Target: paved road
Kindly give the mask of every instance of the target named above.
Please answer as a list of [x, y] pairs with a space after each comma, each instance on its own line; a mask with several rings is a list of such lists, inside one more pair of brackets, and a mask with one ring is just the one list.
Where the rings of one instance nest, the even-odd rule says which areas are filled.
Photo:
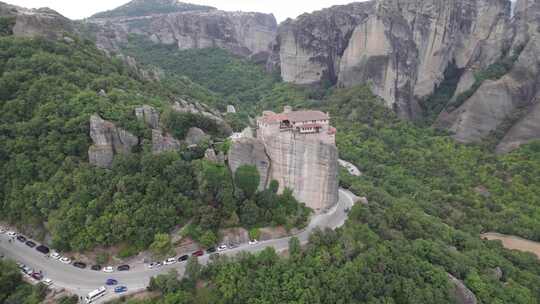
[[[174, 264], [151, 270], [142, 263], [131, 265], [131, 271], [125, 272], [103, 273], [105, 272], [79, 269], [71, 265], [65, 265], [56, 260], [51, 259], [20, 242], [16, 241], [9, 243], [7, 234], [0, 234], [0, 252], [6, 256], [37, 270], [43, 271], [45, 277], [52, 279], [55, 287], [64, 288], [77, 294], [83, 296], [103, 285], [108, 278], [113, 278], [119, 281], [119, 285], [126, 285], [130, 292], [140, 291], [146, 288], [151, 277], [176, 269], [182, 276], [185, 269], [185, 262]], [[330, 228], [334, 229], [343, 225], [347, 217], [345, 209], [352, 207], [356, 197], [350, 191], [340, 189], [338, 204], [326, 213], [314, 216], [306, 229], [296, 235], [302, 244], [307, 243], [310, 233], [316, 228]], [[232, 256], [242, 251], [253, 252], [261, 251], [268, 247], [272, 247], [277, 251], [287, 250], [290, 237], [285, 238], [262, 241], [254, 245], [243, 244], [236, 248], [225, 251], [221, 254]], [[199, 258], [200, 264], [206, 264], [210, 258], [206, 254]], [[110, 290], [107, 296], [101, 300], [109, 300], [115, 295]]]

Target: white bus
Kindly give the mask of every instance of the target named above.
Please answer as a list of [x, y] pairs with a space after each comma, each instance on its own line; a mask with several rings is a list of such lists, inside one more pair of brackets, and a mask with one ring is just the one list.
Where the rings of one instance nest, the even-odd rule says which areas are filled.
[[103, 286], [89, 293], [85, 298], [85, 302], [87, 303], [91, 303], [98, 299], [102, 297], [106, 294], [106, 287]]

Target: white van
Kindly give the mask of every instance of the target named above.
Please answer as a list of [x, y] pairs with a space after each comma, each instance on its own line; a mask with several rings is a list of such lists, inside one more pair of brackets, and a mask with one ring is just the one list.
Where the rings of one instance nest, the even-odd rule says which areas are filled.
[[98, 299], [102, 297], [106, 294], [106, 287], [103, 286], [89, 293], [85, 298], [85, 303], [91, 303]]

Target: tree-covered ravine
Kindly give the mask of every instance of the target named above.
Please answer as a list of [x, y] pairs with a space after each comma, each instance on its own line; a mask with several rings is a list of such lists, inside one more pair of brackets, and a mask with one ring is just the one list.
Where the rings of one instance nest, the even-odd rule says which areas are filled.
[[[149, 130], [133, 117], [133, 107], [149, 103], [165, 113], [175, 96], [200, 101], [221, 109], [233, 103], [239, 112], [225, 118], [238, 130], [262, 109], [278, 110], [284, 105], [328, 111], [336, 128], [340, 157], [357, 165], [364, 174], [357, 178], [340, 171], [340, 185], [367, 199], [369, 203], [354, 205], [344, 226], [334, 231], [316, 231], [303, 248], [293, 237], [288, 253], [280, 254], [269, 248], [258, 254], [243, 254], [234, 258], [220, 257], [204, 268], [191, 259], [183, 279], [172, 273], [154, 278], [149, 287], [155, 297], [147, 300], [122, 299], [117, 302], [146, 303], [456, 303], [449, 275], [461, 280], [474, 293], [480, 303], [540, 303], [540, 262], [534, 255], [504, 249], [500, 243], [481, 240], [480, 233], [495, 231], [540, 242], [540, 142], [532, 143], [506, 155], [496, 156], [488, 145], [461, 145], [447, 134], [422, 124], [402, 121], [364, 86], [347, 89], [302, 88], [286, 84], [254, 63], [219, 50], [181, 51], [143, 45], [135, 40], [127, 47], [139, 62], [167, 70], [161, 82], [145, 80], [117, 60], [104, 56], [88, 41], [61, 42], [0, 37], [0, 49], [0, 218], [40, 237], [51, 234], [53, 247], [64, 250], [90, 250], [99, 245], [127, 244], [125, 256], [150, 248], [160, 251], [165, 236], [177, 226], [187, 225], [186, 235], [208, 245], [217, 242], [218, 228], [241, 226], [248, 228], [277, 225], [303, 227], [310, 213], [287, 192], [282, 195], [275, 194], [275, 186], [263, 192], [256, 192], [257, 178], [253, 167], [245, 167], [234, 177], [225, 166], [202, 160], [204, 149], [152, 155], [149, 145]], [[97, 169], [88, 164], [89, 118], [95, 112], [144, 138], [141, 148], [128, 156], [116, 158], [112, 170]], [[41, 292], [15, 278], [12, 264], [0, 262], [0, 303], [37, 303]], [[170, 55], [183, 64], [172, 65]], [[216, 149], [228, 149], [225, 141]], [[213, 139], [223, 142], [218, 133]]]

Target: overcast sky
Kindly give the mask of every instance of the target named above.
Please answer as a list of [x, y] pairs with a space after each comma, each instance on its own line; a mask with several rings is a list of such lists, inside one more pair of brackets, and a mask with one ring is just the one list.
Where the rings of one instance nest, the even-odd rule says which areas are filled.
[[[216, 7], [223, 10], [232, 11], [252, 11], [268, 13], [273, 13], [280, 22], [289, 17], [294, 18], [305, 12], [310, 12], [334, 5], [351, 3], [356, 0], [189, 0], [185, 2], [208, 5]], [[0, 0], [8, 3], [29, 8], [49, 7], [59, 12], [70, 19], [80, 19], [91, 16], [95, 13], [113, 9], [130, 1], [128, 0]]]

